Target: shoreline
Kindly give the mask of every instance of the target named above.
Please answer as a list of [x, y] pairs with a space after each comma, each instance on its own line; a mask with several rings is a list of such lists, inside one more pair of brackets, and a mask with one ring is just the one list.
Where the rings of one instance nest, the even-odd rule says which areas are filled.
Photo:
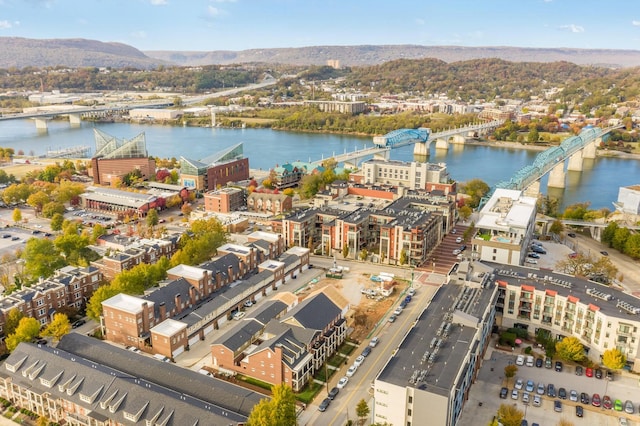
[[[479, 146], [487, 146], [497, 148], [507, 148], [520, 150], [537, 151], [541, 152], [555, 145], [547, 146], [524, 144], [518, 142], [477, 140], [469, 140], [464, 143], [468, 145]], [[609, 150], [596, 149], [596, 157], [621, 158], [625, 159], [640, 160], [640, 154]]]

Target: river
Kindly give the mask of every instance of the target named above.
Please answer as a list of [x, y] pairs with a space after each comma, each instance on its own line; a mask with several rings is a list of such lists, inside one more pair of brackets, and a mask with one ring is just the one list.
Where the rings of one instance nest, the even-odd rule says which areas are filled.
[[[120, 139], [130, 139], [144, 131], [149, 155], [166, 158], [183, 156], [198, 160], [240, 142], [244, 143], [244, 153], [249, 159], [251, 168], [267, 170], [278, 164], [294, 161], [313, 161], [348, 151], [373, 146], [371, 137], [361, 137], [346, 135], [287, 132], [264, 129], [234, 129], [191, 127], [177, 127], [121, 123], [84, 123], [79, 127], [71, 127], [67, 121], [50, 121], [48, 132], [37, 131], [32, 120], [12, 120], [0, 122], [0, 146], [22, 150], [25, 154], [44, 155], [47, 151], [83, 145], [90, 146], [95, 153], [94, 127]], [[451, 177], [460, 183], [477, 177], [491, 185], [510, 178], [517, 170], [532, 162], [539, 152], [512, 148], [477, 145], [452, 145], [449, 150], [436, 150], [432, 143], [430, 162], [446, 162]], [[633, 159], [601, 157], [586, 162], [583, 173], [568, 172], [565, 190], [552, 190], [550, 194], [561, 199], [561, 207], [580, 202], [590, 201], [592, 208], [612, 208], [612, 202], [616, 200], [619, 187], [639, 183], [638, 161]], [[391, 160], [413, 161], [413, 146], [408, 146], [392, 150]], [[543, 177], [541, 188], [545, 193], [547, 177]]]

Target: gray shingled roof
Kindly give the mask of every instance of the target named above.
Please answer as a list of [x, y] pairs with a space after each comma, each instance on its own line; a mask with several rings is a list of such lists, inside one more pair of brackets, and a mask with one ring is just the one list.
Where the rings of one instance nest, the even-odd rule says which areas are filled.
[[287, 318], [294, 317], [303, 327], [315, 330], [324, 330], [328, 324], [341, 314], [341, 309], [336, 305], [323, 293], [318, 293], [317, 295], [307, 298], [294, 307], [283, 320], [284, 323]]
[[219, 379], [209, 377], [190, 370], [179, 367], [170, 363], [162, 363], [143, 355], [138, 354], [78, 333], [69, 333], [59, 342], [58, 348], [101, 364], [138, 377], [176, 391], [224, 408], [239, 415], [248, 416], [254, 405], [258, 403], [265, 396]]

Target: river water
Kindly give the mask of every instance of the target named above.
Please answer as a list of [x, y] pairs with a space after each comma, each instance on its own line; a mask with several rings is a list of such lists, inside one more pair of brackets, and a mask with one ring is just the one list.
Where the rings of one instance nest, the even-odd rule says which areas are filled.
[[[164, 158], [183, 156], [198, 160], [240, 142], [244, 143], [244, 153], [249, 158], [250, 168], [267, 170], [278, 164], [294, 161], [313, 161], [342, 153], [373, 146], [372, 138], [347, 135], [302, 133], [277, 131], [266, 129], [234, 129], [148, 125], [123, 123], [84, 123], [79, 127], [71, 127], [67, 121], [50, 121], [47, 132], [37, 131], [32, 120], [10, 120], [0, 122], [0, 147], [11, 147], [26, 154], [43, 155], [48, 151], [77, 146], [89, 146], [95, 153], [94, 127], [120, 139], [130, 139], [144, 131], [149, 155]], [[589, 201], [592, 208], [612, 208], [612, 202], [616, 200], [619, 187], [640, 183], [639, 161], [630, 159], [600, 157], [585, 163], [585, 169], [582, 173], [568, 172], [565, 190], [551, 190], [550, 195], [560, 198], [562, 207], [575, 203]], [[432, 143], [430, 161], [446, 163], [451, 177], [460, 183], [477, 177], [491, 186], [503, 180], [507, 180], [518, 170], [527, 164], [532, 163], [538, 152], [518, 149], [477, 145], [452, 145], [449, 150], [436, 150]], [[391, 150], [391, 160], [413, 161], [413, 145]], [[542, 180], [541, 191], [546, 192], [546, 176]]]

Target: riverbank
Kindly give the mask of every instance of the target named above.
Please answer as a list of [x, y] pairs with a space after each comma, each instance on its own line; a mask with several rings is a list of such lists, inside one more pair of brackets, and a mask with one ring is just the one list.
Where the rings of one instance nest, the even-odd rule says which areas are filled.
[[[478, 146], [487, 146], [497, 148], [503, 148], [533, 151], [544, 151], [553, 146], [551, 145], [543, 145], [525, 144], [517, 142], [501, 141], [477, 140], [467, 140], [464, 144]], [[640, 160], [640, 153], [629, 153], [620, 151], [597, 149], [595, 154], [599, 157], [607, 157]]]

